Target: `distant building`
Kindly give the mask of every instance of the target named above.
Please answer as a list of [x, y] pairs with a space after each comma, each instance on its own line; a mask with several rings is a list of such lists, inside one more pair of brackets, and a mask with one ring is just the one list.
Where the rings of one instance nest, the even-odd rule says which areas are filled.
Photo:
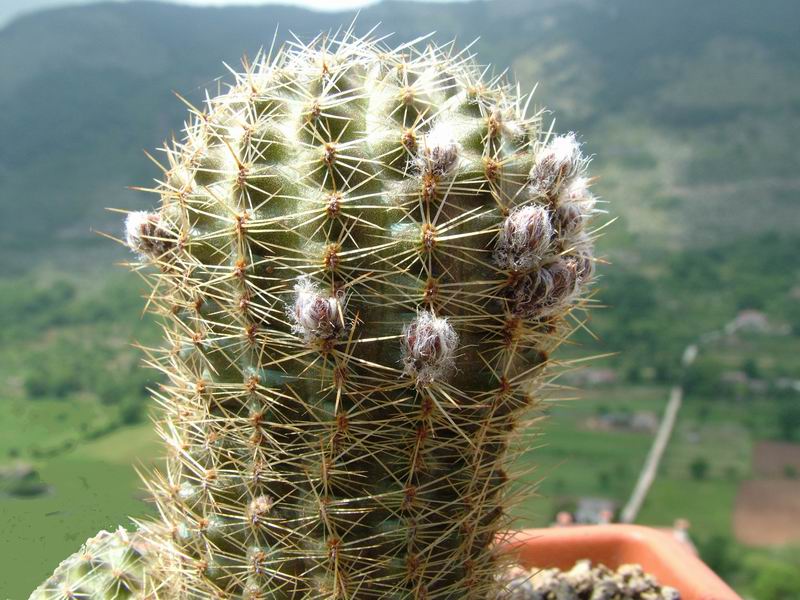
[[618, 379], [617, 373], [613, 369], [603, 368], [585, 368], [569, 374], [565, 377], [570, 384], [582, 387], [589, 387], [615, 384]]
[[559, 527], [565, 527], [569, 526], [574, 525], [574, 521], [573, 517], [571, 513], [567, 511], [561, 511], [556, 515], [556, 519], [552, 526]]
[[37, 471], [29, 463], [19, 462], [12, 465], [0, 466], [0, 496], [6, 495], [14, 497], [26, 497], [39, 495], [48, 491], [48, 486], [42, 482]]
[[[569, 527], [577, 525], [606, 525], [614, 522], [615, 502], [602, 498], [585, 497], [579, 499], [578, 506], [574, 515], [567, 511], [559, 511], [551, 527]], [[655, 526], [654, 528], [673, 537], [691, 552], [697, 556], [698, 551], [689, 534], [690, 522], [684, 518], [676, 518], [672, 527], [661, 527]]]
[[651, 433], [657, 431], [659, 424], [659, 419], [656, 413], [648, 411], [636, 411], [633, 416], [630, 423], [630, 430], [637, 432]]
[[782, 377], [775, 380], [775, 385], [777, 389], [784, 390], [792, 390], [800, 392], [800, 380], [791, 379], [791, 378]]
[[579, 499], [577, 508], [574, 517], [575, 524], [606, 524], [612, 522], [616, 507], [614, 502], [605, 498], [584, 497]]
[[791, 332], [791, 327], [787, 324], [774, 324], [770, 322], [766, 314], [760, 311], [751, 309], [747, 309], [739, 312], [734, 320], [728, 323], [725, 327], [725, 334], [730, 335], [741, 331], [753, 333], [779, 335], [789, 335]]
[[656, 413], [649, 411], [637, 411], [633, 413], [625, 411], [611, 412], [589, 418], [586, 422], [586, 428], [597, 431], [617, 431], [641, 433], [653, 433], [658, 429], [659, 423], [659, 419]]
[[769, 383], [763, 379], [750, 378], [744, 371], [736, 370], [723, 372], [720, 376], [720, 381], [725, 384], [734, 388], [741, 394], [746, 390], [755, 394], [764, 394], [768, 392], [769, 388]]
[[33, 479], [38, 477], [38, 474], [31, 464], [24, 462], [17, 462], [11, 465], [4, 465], [0, 466], [0, 479], [13, 480], [20, 481]]
[[738, 331], [743, 331], [759, 333], [770, 333], [770, 324], [767, 316], [763, 312], [750, 309], [739, 311], [735, 319], [727, 324], [725, 329], [727, 334], [732, 334]]
[[736, 370], [732, 371], [726, 371], [721, 374], [720, 379], [722, 383], [733, 386], [747, 386], [749, 380], [747, 374], [743, 371]]

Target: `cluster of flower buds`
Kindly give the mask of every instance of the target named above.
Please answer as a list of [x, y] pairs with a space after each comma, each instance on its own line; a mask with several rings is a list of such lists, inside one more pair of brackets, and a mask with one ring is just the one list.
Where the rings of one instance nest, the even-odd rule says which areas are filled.
[[581, 289], [590, 283], [594, 274], [593, 243], [585, 227], [595, 211], [596, 200], [589, 190], [590, 180], [583, 174], [589, 161], [584, 156], [574, 133], [554, 137], [539, 150], [529, 175], [529, 202], [511, 211], [502, 225], [496, 241], [493, 257], [496, 265], [509, 273], [508, 296], [513, 313], [526, 318], [549, 317], [565, 311], [580, 295]]

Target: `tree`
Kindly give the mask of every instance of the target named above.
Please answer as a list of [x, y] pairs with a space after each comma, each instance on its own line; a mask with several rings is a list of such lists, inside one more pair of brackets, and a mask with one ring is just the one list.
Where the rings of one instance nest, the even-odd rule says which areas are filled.
[[690, 463], [689, 467], [691, 478], [698, 481], [706, 479], [709, 469], [709, 462], [703, 457], [697, 457]]
[[780, 438], [785, 441], [793, 441], [800, 430], [800, 403], [796, 397], [795, 398], [787, 399], [783, 401], [776, 414], [777, 422]]
[[779, 563], [771, 563], [760, 568], [756, 575], [753, 590], [758, 600], [797, 600], [800, 596], [800, 570], [791, 565]]
[[734, 544], [730, 537], [719, 535], [714, 535], [709, 538], [704, 540], [698, 544], [699, 553], [708, 566], [724, 579], [729, 580], [738, 573], [741, 567], [741, 562], [738, 556], [734, 552]]

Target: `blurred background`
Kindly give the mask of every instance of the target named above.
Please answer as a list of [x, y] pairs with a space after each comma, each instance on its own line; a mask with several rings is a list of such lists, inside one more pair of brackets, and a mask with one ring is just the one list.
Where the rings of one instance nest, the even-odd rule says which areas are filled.
[[[241, 57], [293, 32], [302, 39], [348, 24], [360, 7], [356, 30], [364, 32], [379, 22], [393, 45], [435, 30], [435, 40], [472, 43], [481, 61], [505, 68], [527, 88], [539, 81], [535, 99], [552, 110], [557, 131], [579, 131], [613, 222], [598, 247], [610, 264], [601, 266], [598, 297], [605, 307], [594, 312], [590, 326], [597, 339], [583, 333], [561, 356], [607, 355], [562, 378], [563, 400], [549, 404], [540, 446], [525, 459], [539, 465], [540, 495], [521, 508], [519, 526], [548, 525], [558, 518], [591, 522], [622, 519], [678, 530], [712, 567], [748, 599], [800, 599], [800, 43], [800, 4], [795, 0], [480, 0], [470, 2], [310, 1], [291, 6], [220, 0], [210, 5], [135, 1], [73, 4], [52, 0], [3, 0], [0, 7], [0, 529], [0, 598], [22, 599], [88, 536], [150, 510], [132, 464], [152, 465], [161, 454], [149, 421], [148, 386], [158, 382], [131, 344], [156, 345], [159, 337], [156, 323], [142, 315], [144, 284], [117, 264], [127, 259], [125, 249], [96, 233], [121, 236], [121, 215], [105, 208], [147, 209], [154, 199], [126, 186], [150, 184], [160, 173], [144, 154], [181, 129], [186, 110], [172, 90], [197, 103]], [[669, 439], [640, 507], [628, 502], [661, 426]], [[672, 390], [674, 423], [663, 419]]]

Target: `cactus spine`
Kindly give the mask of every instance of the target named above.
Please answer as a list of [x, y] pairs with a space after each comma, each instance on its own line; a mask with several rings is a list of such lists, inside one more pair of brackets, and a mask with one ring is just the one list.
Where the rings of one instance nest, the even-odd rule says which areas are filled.
[[488, 78], [472, 57], [448, 47], [406, 45], [394, 50], [348, 33], [333, 39], [322, 37], [308, 45], [288, 44], [273, 56], [259, 56], [227, 89], [193, 112], [182, 140], [165, 148], [169, 166], [156, 190], [162, 202], [157, 212], [128, 215], [127, 243], [151, 269], [151, 306], [164, 316], [165, 348], [152, 353], [151, 361], [168, 379], [157, 398], [164, 411], [158, 429], [171, 454], [164, 471], [148, 481], [163, 519], [139, 535], [163, 536], [158, 545], [180, 583], [171, 597], [271, 599], [350, 598], [484, 599], [496, 593], [503, 560], [493, 542], [509, 525], [508, 511], [515, 498], [507, 468], [552, 350], [570, 331], [566, 319], [592, 279], [592, 242], [585, 226], [595, 207], [584, 174], [586, 162], [573, 135], [554, 137], [540, 132], [540, 113], [526, 115], [529, 99], [501, 77]]

